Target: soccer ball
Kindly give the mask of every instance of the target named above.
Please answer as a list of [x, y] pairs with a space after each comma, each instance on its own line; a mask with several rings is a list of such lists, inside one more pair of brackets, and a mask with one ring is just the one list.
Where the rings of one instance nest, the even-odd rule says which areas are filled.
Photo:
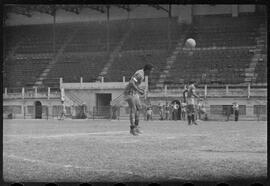
[[196, 45], [196, 41], [194, 39], [190, 38], [186, 40], [185, 45], [187, 48], [194, 48]]

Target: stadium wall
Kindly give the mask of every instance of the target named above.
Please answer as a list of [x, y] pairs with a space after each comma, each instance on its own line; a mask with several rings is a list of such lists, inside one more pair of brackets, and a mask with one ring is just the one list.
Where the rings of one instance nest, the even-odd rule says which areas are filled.
[[[42, 114], [40, 119], [49, 119], [57, 117], [58, 113], [60, 112], [61, 106], [61, 102], [59, 98], [53, 98], [49, 99], [45, 98], [23, 98], [25, 99], [19, 98], [8, 98], [3, 100], [3, 118], [5, 119], [9, 118], [10, 119], [36, 119], [37, 117], [37, 113], [36, 102], [40, 102], [42, 107]], [[57, 109], [58, 107], [58, 111], [56, 111]]]
[[[81, 105], [86, 105], [86, 114], [88, 118], [96, 118], [96, 112], [98, 111], [99, 116], [106, 115], [106, 118], [112, 118], [113, 107], [116, 106], [117, 116], [113, 119], [128, 119], [129, 111], [127, 105], [121, 96], [123, 92], [126, 82], [98, 82], [94, 83], [61, 83], [61, 88], [64, 88], [67, 111], [67, 115], [74, 117], [81, 113]], [[250, 87], [243, 85], [237, 85], [239, 86], [230, 88], [229, 86], [216, 88], [214, 87], [208, 87], [207, 91], [203, 88], [198, 88], [197, 91], [201, 98], [205, 98], [204, 101], [209, 120], [227, 120], [227, 115], [226, 110], [227, 106], [231, 107], [233, 102], [237, 102], [240, 106], [240, 120], [267, 120], [267, 87]], [[41, 102], [42, 108], [42, 118], [45, 119], [55, 118], [59, 117], [62, 108], [61, 101], [61, 95], [52, 95], [38, 94], [30, 96], [19, 94], [15, 96], [6, 92], [3, 97], [3, 112], [4, 118], [10, 118], [10, 114], [12, 114], [11, 118], [19, 119], [18, 118], [32, 119], [36, 118], [36, 103], [37, 101]], [[159, 105], [165, 105], [175, 100], [182, 100], [182, 89], [176, 90], [167, 90], [167, 92], [149, 92], [147, 99], [141, 97], [143, 107], [141, 111], [141, 118], [145, 119], [146, 106], [150, 103], [154, 107], [153, 112], [155, 120], [159, 118]], [[98, 105], [98, 94], [110, 94], [110, 100], [106, 102], [109, 105]], [[71, 112], [74, 106], [75, 113]], [[100, 110], [95, 110], [98, 106]], [[147, 86], [145, 82], [143, 86]], [[231, 121], [234, 117], [230, 117]], [[115, 103], [111, 105], [110, 103]]]

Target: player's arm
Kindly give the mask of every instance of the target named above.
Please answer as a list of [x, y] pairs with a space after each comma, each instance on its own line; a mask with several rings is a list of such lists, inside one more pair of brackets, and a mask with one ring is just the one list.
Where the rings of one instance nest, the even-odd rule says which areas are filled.
[[198, 94], [194, 93], [193, 94], [196, 98], [200, 98], [200, 96]]
[[132, 78], [130, 81], [130, 83], [140, 94], [144, 94], [144, 89], [143, 89], [136, 85], [135, 81], [137, 81], [136, 78]]
[[185, 101], [186, 103], [186, 92], [188, 92], [188, 90], [186, 88], [183, 92], [184, 103]]
[[193, 96], [197, 98], [199, 98], [199, 95], [195, 93], [195, 90], [193, 88], [192, 92]]

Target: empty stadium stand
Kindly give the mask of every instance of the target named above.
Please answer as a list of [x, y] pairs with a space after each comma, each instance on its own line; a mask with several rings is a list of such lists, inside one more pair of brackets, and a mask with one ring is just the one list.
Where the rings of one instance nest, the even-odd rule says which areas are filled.
[[143, 66], [147, 63], [152, 63], [154, 66], [154, 70], [152, 75], [151, 75], [149, 80], [156, 80], [161, 69], [164, 67], [168, 54], [167, 50], [152, 50], [150, 51], [124, 51], [120, 53], [119, 54], [115, 60], [108, 73], [105, 77], [105, 81], [122, 81], [122, 77], [125, 76], [126, 80], [127, 81], [128, 81], [130, 77], [134, 74], [136, 70], [143, 68]]
[[[19, 54], [23, 54], [44, 53], [52, 53], [54, 52], [53, 41], [54, 36], [53, 35], [53, 26], [52, 24], [49, 24], [45, 25], [40, 25], [22, 26], [17, 30], [20, 30], [22, 36], [20, 46], [15, 53]], [[55, 47], [57, 51], [68, 37], [70, 37], [71, 32], [74, 28], [73, 29], [71, 25], [60, 24], [56, 24], [55, 29], [55, 38], [56, 40]]]
[[[44, 25], [20, 26], [5, 27], [4, 48], [5, 57], [4, 66], [4, 86], [13, 87], [32, 86], [44, 70], [48, 68], [48, 74], [42, 81], [44, 86], [58, 86], [60, 77], [64, 78], [64, 82], [79, 82], [81, 77], [87, 82], [95, 81], [109, 59], [110, 53], [117, 47], [128, 30], [130, 31], [122, 46], [104, 77], [106, 81], [122, 81], [123, 75], [127, 79], [138, 69], [142, 67], [145, 63], [150, 62], [155, 65], [155, 70], [150, 79], [150, 88], [154, 89], [162, 71], [166, 65], [166, 61], [172, 54], [182, 35], [187, 32], [187, 37], [194, 37], [197, 43], [197, 47], [192, 56], [182, 48], [172, 65], [164, 83], [169, 84], [169, 88], [174, 88], [188, 80], [196, 80], [202, 83], [243, 83], [245, 78], [245, 69], [250, 64], [253, 53], [249, 52], [250, 48], [255, 47], [259, 43], [255, 40], [259, 34], [259, 26], [265, 21], [265, 17], [259, 17], [252, 15], [235, 17], [214, 15], [216, 16], [196, 16], [192, 25], [181, 25], [177, 23], [177, 18], [171, 18], [170, 23], [168, 18], [113, 20], [108, 23], [104, 21], [84, 23], [68, 23], [55, 25], [55, 52], [53, 45], [53, 24]], [[267, 60], [260, 61], [254, 70], [257, 75], [256, 82], [266, 82], [266, 73]], [[53, 64], [51, 62], [58, 53], [59, 57]], [[107, 42], [107, 35], [111, 39]], [[106, 32], [108, 27], [111, 32]], [[71, 38], [69, 42], [66, 41]]]
[[38, 57], [34, 58], [34, 56], [30, 57], [20, 57], [13, 59], [9, 59], [9, 60], [5, 62], [7, 64], [5, 68], [6, 77], [7, 81], [6, 80], [5, 85], [8, 87], [18, 87], [33, 86], [36, 80], [40, 74], [45, 68], [51, 59], [50, 58], [42, 57], [44, 58]]
[[256, 45], [255, 37], [256, 37], [259, 25], [263, 20], [261, 17], [252, 16], [232, 17], [227, 15], [225, 16], [195, 16], [192, 30], [190, 34], [194, 37], [197, 42], [197, 47], [201, 47], [226, 46], [228, 47], [233, 46], [251, 46]]
[[178, 55], [176, 60], [169, 75], [166, 80], [167, 83], [170, 84], [169, 88], [175, 88], [176, 83], [186, 83], [186, 81], [193, 80], [199, 83], [204, 84], [227, 84], [240, 83], [244, 82], [244, 69], [249, 65], [251, 58], [253, 54], [249, 52], [249, 49], [238, 49], [234, 48], [234, 49], [205, 50], [197, 50], [193, 51], [193, 54], [188, 53], [191, 51], [183, 51]]
[[[130, 36], [124, 44], [123, 49], [124, 50], [142, 50], [163, 49], [167, 49], [170, 42], [171, 43], [172, 47], [177, 43], [177, 39], [181, 33], [181, 27], [178, 26], [176, 18], [171, 18], [169, 21], [168, 18], [160, 18], [156, 19], [135, 19], [130, 21], [131, 27], [132, 25], [131, 38]], [[168, 31], [170, 34], [170, 38], [168, 38]], [[170, 29], [167, 28], [170, 27]]]
[[257, 77], [256, 78], [256, 83], [267, 83], [267, 58], [265, 53], [263, 56], [263, 58], [262, 58], [258, 61], [258, 65], [257, 63], [255, 70], [255, 73]]
[[124, 20], [123, 21], [119, 21], [115, 20], [117, 21], [111, 21], [110, 24], [107, 24], [106, 21], [99, 22], [83, 23], [74, 23], [74, 27], [75, 27], [77, 31], [71, 42], [67, 45], [64, 51], [65, 53], [74, 52], [91, 52], [106, 51], [107, 49], [107, 28], [109, 28], [109, 33], [108, 37], [110, 38], [109, 43], [109, 47], [113, 49], [120, 41], [122, 37], [125, 33], [126, 32], [129, 25], [128, 21]]
[[[44, 82], [47, 86], [51, 86], [50, 85], [48, 80], [53, 80], [51, 79], [57, 80], [58, 83], [61, 76], [65, 82], [80, 82], [80, 77], [83, 77], [84, 81], [87, 82], [91, 82], [95, 81], [99, 73], [106, 62], [108, 57], [107, 56], [105, 52], [104, 53], [100, 53], [88, 55], [77, 55], [79, 54], [73, 55], [75, 54], [71, 55], [66, 54], [60, 58], [58, 62], [54, 65], [48, 75], [49, 78], [44, 81]], [[52, 83], [54, 82], [49, 82]]]

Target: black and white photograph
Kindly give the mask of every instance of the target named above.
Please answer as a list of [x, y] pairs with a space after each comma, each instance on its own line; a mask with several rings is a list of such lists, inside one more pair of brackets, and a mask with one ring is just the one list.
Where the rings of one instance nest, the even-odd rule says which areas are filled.
[[10, 4], [4, 3], [3, 8], [2, 44], [3, 48], [2, 70], [3, 120], [3, 182], [8, 183], [50, 183], [65, 182], [88, 183], [95, 186], [99, 183], [122, 183], [128, 186], [139, 182], [141, 186], [156, 183], [162, 185], [181, 183], [211, 182], [210, 186], [215, 186], [219, 183], [231, 183], [230, 186], [238, 184], [237, 180], [244, 180], [246, 186], [256, 183], [267, 184], [267, 178], [267, 53], [267, 4], [90, 4]]

